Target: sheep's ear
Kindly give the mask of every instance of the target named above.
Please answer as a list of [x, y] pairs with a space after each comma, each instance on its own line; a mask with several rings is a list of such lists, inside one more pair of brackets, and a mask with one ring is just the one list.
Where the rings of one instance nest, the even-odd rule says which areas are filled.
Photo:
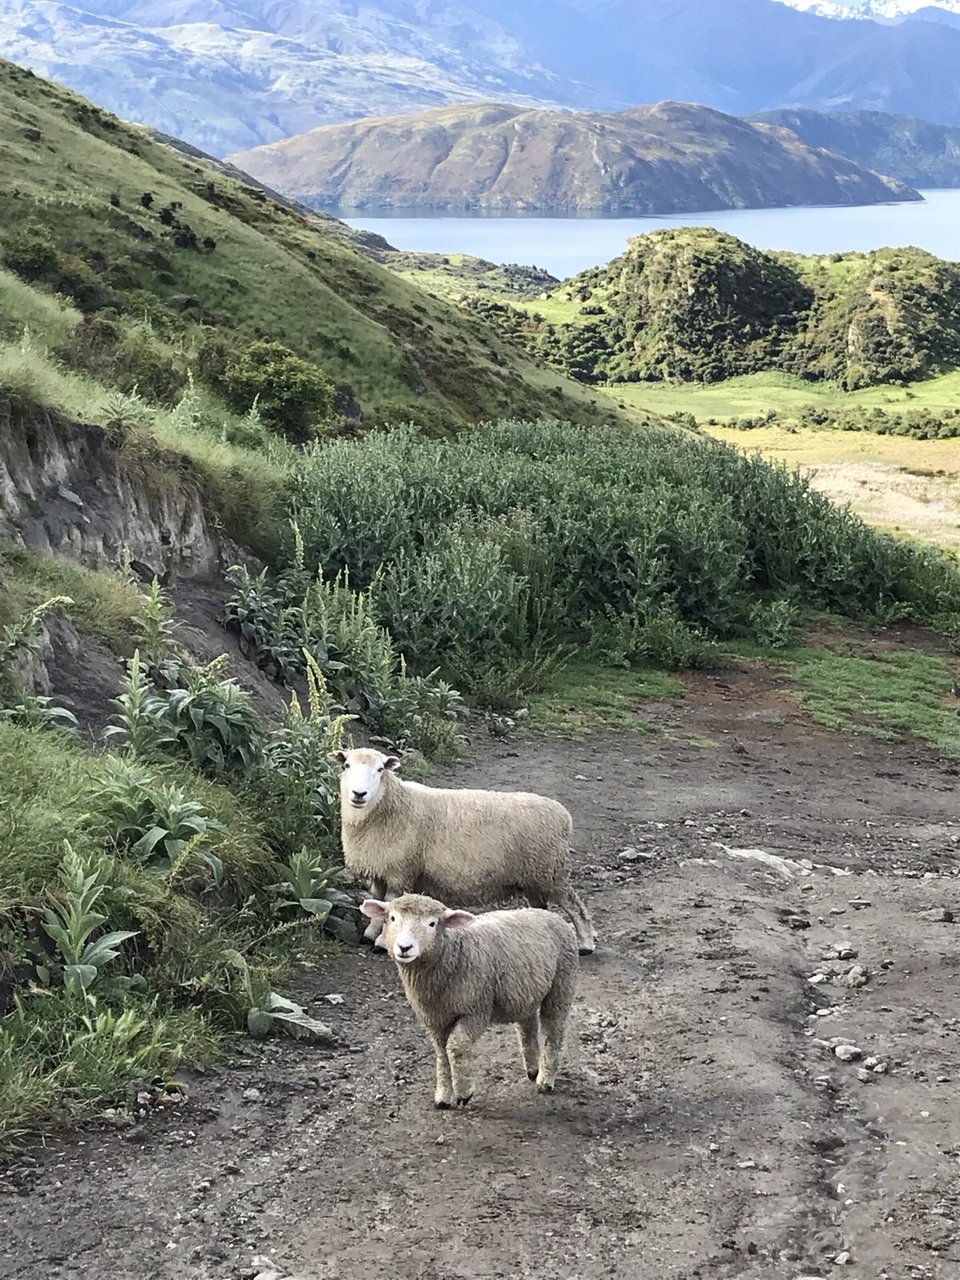
[[457, 928], [468, 926], [477, 920], [477, 916], [467, 911], [463, 910], [448, 909], [444, 914], [444, 922], [447, 927]]
[[368, 899], [363, 902], [359, 908], [362, 913], [372, 919], [383, 920], [387, 913], [387, 903], [378, 900]]
[[402, 761], [399, 757], [391, 755], [386, 758], [384, 764], [384, 769], [391, 771], [398, 771], [402, 765]]
[[329, 752], [328, 758], [333, 762], [340, 765], [346, 765], [347, 761], [347, 757], [345, 752], [341, 750], [337, 751]]

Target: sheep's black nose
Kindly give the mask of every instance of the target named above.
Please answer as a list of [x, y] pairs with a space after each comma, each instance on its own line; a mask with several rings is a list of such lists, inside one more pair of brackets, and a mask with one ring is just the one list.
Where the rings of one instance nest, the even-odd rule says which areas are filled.
[[401, 953], [405, 956], [412, 948], [412, 944], [398, 944], [398, 948]]
[[358, 802], [364, 800], [366, 796], [367, 792], [354, 790], [352, 793], [353, 799]]

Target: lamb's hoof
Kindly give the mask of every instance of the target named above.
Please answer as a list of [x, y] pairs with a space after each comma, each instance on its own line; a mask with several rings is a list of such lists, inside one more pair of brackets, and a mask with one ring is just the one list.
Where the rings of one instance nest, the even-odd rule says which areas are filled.
[[444, 1100], [435, 1101], [435, 1109], [440, 1110], [453, 1110], [453, 1104]]
[[581, 957], [594, 954], [597, 946], [594, 944], [588, 947], [580, 946], [578, 949], [578, 953]]
[[547, 1095], [554, 1093], [554, 1085], [551, 1083], [542, 1082], [537, 1085], [538, 1094]]
[[465, 1097], [457, 1097], [457, 1105], [462, 1108], [467, 1106], [471, 1100], [472, 1094]]
[[533, 1071], [529, 1071], [527, 1072], [529, 1080], [533, 1082], [537, 1080], [539, 1072], [535, 1070]]

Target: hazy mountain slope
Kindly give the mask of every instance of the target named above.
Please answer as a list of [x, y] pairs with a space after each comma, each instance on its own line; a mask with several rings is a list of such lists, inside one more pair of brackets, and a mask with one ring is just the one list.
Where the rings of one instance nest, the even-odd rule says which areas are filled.
[[143, 15], [157, 27], [127, 21], [129, 6], [95, 6], [125, 10], [122, 21], [50, 0], [8, 0], [0, 28], [0, 53], [101, 103], [124, 118], [148, 124], [217, 153], [283, 138], [322, 122], [356, 118], [367, 113], [372, 102], [385, 111], [418, 110], [445, 103], [486, 99], [494, 85], [518, 100], [526, 100], [523, 78], [506, 76], [485, 64], [477, 84], [453, 65], [446, 71], [429, 40], [429, 54], [416, 54], [393, 25], [365, 38], [354, 38], [334, 24], [316, 44], [252, 25], [248, 29], [218, 25], [241, 17], [213, 4], [211, 18], [200, 20], [208, 5], [170, 6]]
[[377, 119], [318, 129], [287, 141], [233, 156], [232, 160], [261, 181], [318, 208], [389, 206], [443, 209], [491, 209], [596, 210], [614, 213], [673, 212], [722, 207], [876, 203], [894, 198], [918, 198], [915, 193], [828, 152], [808, 147], [787, 131], [746, 122], [705, 107], [669, 102], [615, 114], [527, 111], [501, 104], [448, 108], [419, 115]]
[[234, 352], [260, 337], [279, 341], [349, 386], [369, 419], [386, 412], [442, 425], [512, 414], [554, 413], [564, 417], [592, 417], [590, 404], [577, 387], [552, 380], [480, 323], [435, 300], [349, 248], [316, 217], [305, 216], [190, 161], [57, 86], [0, 61], [0, 257], [14, 251], [33, 277], [77, 298], [83, 310], [150, 318], [158, 333], [176, 335], [190, 346], [217, 336]]
[[694, 100], [737, 114], [783, 106], [884, 108], [960, 125], [960, 31], [913, 20], [899, 25], [833, 20], [770, 0], [525, 0], [522, 5], [499, 0], [368, 0], [184, 0], [75, 0], [6, 0], [0, 35], [0, 52], [67, 83], [121, 114], [172, 133], [218, 154], [277, 140], [320, 124], [489, 99], [612, 110], [664, 99]]
[[845, 156], [868, 169], [887, 174], [916, 187], [960, 187], [960, 128], [936, 125], [911, 117], [878, 112], [850, 112], [822, 113], [799, 109], [782, 109], [753, 115], [749, 119], [789, 129], [811, 147], [821, 147]]

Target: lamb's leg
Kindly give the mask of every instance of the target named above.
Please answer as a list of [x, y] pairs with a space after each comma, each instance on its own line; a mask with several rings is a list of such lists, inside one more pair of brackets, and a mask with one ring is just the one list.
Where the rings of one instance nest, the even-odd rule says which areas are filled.
[[440, 1109], [452, 1109], [455, 1104], [455, 1097], [451, 1070], [447, 1049], [447, 1037], [441, 1032], [429, 1032], [436, 1052], [436, 1075], [435, 1108]]
[[597, 938], [591, 919], [581, 900], [571, 886], [567, 884], [558, 893], [556, 898], [557, 904], [570, 918], [576, 934], [579, 953], [583, 955], [591, 954], [596, 950]]
[[541, 1005], [540, 1020], [543, 1035], [536, 1081], [539, 1092], [548, 1094], [553, 1091], [560, 1062], [566, 1025], [574, 997], [576, 980], [575, 970], [571, 968], [569, 972], [558, 972], [553, 985]]
[[[364, 940], [375, 945], [383, 928], [383, 920], [370, 920], [362, 936]], [[370, 897], [378, 901], [385, 901], [387, 889], [385, 880], [380, 878], [372, 878], [369, 887]]]
[[461, 1018], [454, 1026], [447, 1040], [446, 1050], [452, 1075], [453, 1089], [458, 1105], [464, 1106], [468, 1103], [474, 1092], [472, 1068], [472, 1047], [485, 1030], [485, 1024], [479, 1019]]
[[540, 1048], [540, 1028], [539, 1011], [530, 1018], [517, 1024], [521, 1050], [528, 1077], [532, 1080], [537, 1079]]

